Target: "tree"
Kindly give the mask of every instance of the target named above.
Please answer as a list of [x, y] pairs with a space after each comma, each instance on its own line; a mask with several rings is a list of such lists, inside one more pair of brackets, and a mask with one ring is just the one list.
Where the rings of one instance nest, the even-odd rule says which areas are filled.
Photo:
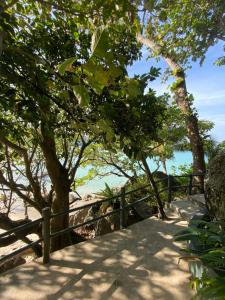
[[[146, 45], [151, 51], [152, 56], [160, 56], [164, 58], [177, 81], [171, 86], [175, 94], [175, 99], [183, 114], [186, 119], [187, 129], [187, 133], [190, 141], [193, 154], [193, 172], [205, 172], [204, 160], [203, 141], [201, 138], [200, 125], [197, 119], [197, 115], [192, 106], [192, 101], [187, 92], [185, 81], [185, 69], [190, 66], [190, 61], [199, 59], [202, 64], [207, 50], [219, 41], [225, 41], [225, 25], [224, 2], [220, 0], [214, 1], [200, 0], [196, 5], [196, 1], [179, 0], [175, 1], [166, 1], [162, 0], [158, 1], [142, 1], [142, 12], [143, 20], [140, 25], [142, 32], [138, 34], [138, 39], [141, 43]], [[217, 63], [224, 64], [224, 57], [220, 57]]]
[[145, 7], [146, 14], [145, 23], [141, 23], [142, 29], [142, 33], [137, 33], [137, 38], [140, 43], [148, 47], [152, 52], [154, 56], [161, 56], [164, 58], [171, 70], [172, 75], [176, 78], [176, 80], [172, 87], [172, 89], [175, 95], [175, 100], [182, 113], [182, 114], [186, 121], [187, 131], [191, 146], [192, 150], [193, 158], [193, 168], [194, 172], [198, 173], [200, 172], [204, 173], [205, 171], [204, 152], [201, 138], [199, 132], [197, 115], [193, 110], [191, 106], [192, 104], [186, 88], [185, 75], [184, 67], [180, 58], [179, 52], [176, 52], [176, 48], [174, 46], [173, 50], [169, 47], [167, 47], [167, 40], [160, 37], [162, 29], [165, 25], [166, 20], [164, 20], [162, 16], [162, 12], [159, 6], [154, 7], [149, 10]]
[[[84, 3], [80, 4], [74, 3], [68, 7], [65, 0], [64, 10], [58, 5], [53, 2], [31, 1], [7, 1], [1, 8], [2, 29], [1, 33], [0, 80], [1, 91], [0, 118], [1, 125], [0, 136], [4, 165], [7, 160], [6, 147], [10, 152], [10, 163], [6, 171], [0, 171], [0, 182], [40, 212], [45, 206], [51, 206], [51, 211], [55, 214], [69, 209], [69, 192], [85, 151], [90, 144], [101, 132], [101, 122], [98, 127], [95, 123], [100, 121], [107, 103], [107, 98], [110, 94], [108, 88], [114, 85], [120, 76], [124, 76], [125, 72], [124, 66], [133, 60], [138, 54], [138, 50], [135, 46], [130, 51], [129, 46], [134, 46], [134, 39], [129, 39], [129, 32], [125, 33], [127, 29], [119, 24], [108, 36], [108, 28], [97, 28], [92, 37], [93, 23], [89, 21], [88, 16], [96, 13], [95, 9], [89, 10], [89, 5], [85, 11]], [[58, 231], [68, 227], [68, 214], [51, 219], [51, 228], [52, 232]], [[70, 235], [52, 239], [52, 250], [62, 247], [70, 242]], [[114, 43], [112, 48], [106, 51], [102, 46], [106, 41], [111, 42], [116, 36], [127, 42], [127, 47], [121, 47], [121, 43]], [[21, 184], [14, 180], [15, 166], [19, 165], [18, 169], [24, 176], [26, 181], [21, 191]], [[52, 186], [45, 195], [42, 184], [43, 180], [41, 172], [45, 173]]]
[[154, 68], [151, 68], [150, 72], [139, 77], [138, 76], [128, 79], [121, 83], [119, 93], [118, 92], [119, 99], [114, 96], [112, 99], [108, 98], [105, 114], [105, 118], [107, 121], [107, 125], [111, 127], [112, 134], [107, 135], [104, 141], [109, 150], [113, 150], [115, 143], [124, 153], [126, 155], [133, 160], [140, 161], [143, 165], [145, 173], [152, 188], [157, 202], [159, 211], [163, 219], [167, 218], [165, 214], [156, 183], [147, 162], [147, 157], [151, 156], [151, 142], [159, 140], [159, 130], [162, 126], [165, 115], [165, 97], [156, 97], [154, 91], [150, 89], [148, 92], [144, 93], [148, 81], [153, 80], [158, 74], [158, 70]]
[[113, 149], [108, 150], [104, 145], [99, 143], [100, 144], [94, 144], [88, 149], [91, 149], [89, 157], [88, 164], [91, 168], [89, 171], [88, 175], [80, 179], [83, 185], [87, 180], [91, 180], [96, 177], [103, 178], [109, 175], [114, 175], [120, 177], [126, 178], [129, 182], [133, 183], [136, 182], [140, 169], [140, 165], [136, 160], [128, 158], [120, 149], [119, 145], [114, 144]]
[[[185, 118], [189, 140], [192, 148], [193, 158], [193, 168], [196, 173], [205, 172], [204, 151], [202, 141], [199, 132], [197, 115], [192, 106], [192, 97], [187, 93], [185, 78], [185, 71], [186, 65], [182, 55], [173, 44], [171, 47], [167, 46], [167, 40], [161, 33], [165, 31], [169, 35], [175, 34], [171, 31], [166, 29], [170, 28], [168, 24], [174, 20], [168, 18], [163, 8], [166, 2], [162, 1], [135, 1], [130, 3], [129, 1], [117, 1], [114, 5], [102, 4], [97, 1], [100, 11], [109, 10], [111, 9], [111, 13], [103, 18], [99, 18], [99, 24], [116, 24], [120, 21], [125, 22], [131, 29], [132, 33], [137, 32], [137, 39], [142, 45], [146, 45], [150, 49], [154, 56], [162, 56], [170, 67], [172, 75], [176, 78], [176, 80], [172, 87], [175, 97], [176, 102], [182, 113], [183, 118]], [[179, 37], [179, 29], [177, 35], [177, 40]]]
[[[207, 50], [218, 42], [225, 42], [225, 15], [224, 0], [218, 0], [213, 1], [205, 0], [198, 0], [197, 6], [195, 1], [182, 0], [170, 1], [163, 0], [157, 1], [152, 1], [144, 1], [144, 5], [146, 9], [152, 12], [151, 20], [154, 25], [152, 29], [155, 33], [154, 37], [158, 44], [161, 42], [162, 47], [168, 49], [172, 55], [179, 55], [179, 61], [183, 64], [189, 64], [190, 59], [196, 60], [199, 59], [201, 63], [203, 63]], [[218, 59], [218, 63], [223, 64], [224, 60], [224, 56]], [[160, 26], [155, 27], [155, 22], [160, 19]]]
[[[25, 193], [19, 189], [20, 185], [14, 181], [13, 175], [5, 174], [1, 170], [0, 177], [1, 183], [9, 188], [21, 198], [40, 212], [46, 206], [51, 206], [53, 213], [69, 209], [69, 192], [83, 153], [92, 140], [85, 140], [85, 132], [78, 129], [74, 131], [75, 124], [71, 121], [71, 114], [78, 115], [77, 122], [82, 123], [81, 108], [76, 106], [77, 100], [73, 95], [72, 90], [67, 89], [67, 83], [59, 80], [59, 75], [56, 68], [59, 63], [69, 56], [76, 55], [77, 59], [87, 59], [88, 51], [83, 45], [89, 44], [89, 36], [79, 31], [80, 37], [77, 42], [82, 44], [81, 50], [74, 49], [74, 38], [71, 33], [78, 31], [76, 23], [68, 23], [68, 19], [63, 17], [55, 19], [55, 15], [43, 20], [37, 13], [29, 12], [29, 6], [18, 6], [22, 3], [16, 3], [20, 13], [16, 15], [10, 11], [1, 13], [5, 21], [5, 35], [2, 52], [0, 59], [1, 69], [1, 122], [0, 143], [11, 151], [12, 162], [14, 162], [13, 156], [17, 156], [23, 166], [26, 180]], [[44, 169], [47, 173], [52, 185], [52, 189], [45, 198], [42, 188], [40, 174], [41, 170], [40, 164], [44, 162]], [[51, 227], [53, 232], [68, 227], [68, 215], [52, 219]], [[52, 240], [52, 249], [56, 249], [69, 242], [69, 236]], [[70, 155], [68, 147], [76, 148]], [[71, 100], [71, 108], [64, 104]], [[27, 12], [27, 19], [23, 16], [22, 12]], [[65, 33], [69, 28], [71, 32]], [[29, 190], [30, 196], [26, 195]]]

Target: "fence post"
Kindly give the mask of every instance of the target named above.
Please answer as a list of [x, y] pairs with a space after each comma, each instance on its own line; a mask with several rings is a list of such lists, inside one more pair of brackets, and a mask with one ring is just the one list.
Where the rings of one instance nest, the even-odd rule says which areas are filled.
[[126, 227], [125, 216], [125, 187], [122, 187], [121, 190], [120, 208], [120, 229], [122, 229]]
[[172, 186], [171, 175], [168, 175], [168, 203], [170, 204], [172, 200]]
[[45, 264], [49, 262], [50, 260], [50, 217], [51, 213], [50, 211], [50, 207], [47, 207], [43, 209], [42, 210], [43, 223], [42, 227], [43, 245], [43, 264]]
[[193, 175], [191, 174], [189, 175], [189, 179], [188, 194], [191, 195], [192, 195], [193, 179]]

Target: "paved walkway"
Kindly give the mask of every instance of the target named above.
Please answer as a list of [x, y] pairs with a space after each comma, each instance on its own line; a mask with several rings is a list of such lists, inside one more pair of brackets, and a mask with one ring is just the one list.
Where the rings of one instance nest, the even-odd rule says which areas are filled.
[[0, 277], [0, 300], [38, 300], [42, 299], [55, 300], [59, 299], [72, 300], [88, 299], [101, 300], [148, 300], [169, 299], [186, 300], [191, 299], [191, 291], [188, 285], [190, 275], [187, 271], [187, 263], [181, 262], [178, 266], [179, 250], [179, 244], [173, 241], [172, 234], [187, 224], [177, 218], [166, 222], [153, 218], [151, 218], [131, 226], [127, 229], [102, 236], [87, 242], [68, 247], [52, 254], [51, 264], [45, 266], [39, 261], [30, 263], [10, 271]]

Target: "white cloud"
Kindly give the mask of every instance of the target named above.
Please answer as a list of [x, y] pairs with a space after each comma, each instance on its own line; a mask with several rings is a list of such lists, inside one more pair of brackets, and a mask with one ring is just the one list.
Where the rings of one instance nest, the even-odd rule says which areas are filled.
[[225, 105], [225, 90], [218, 90], [216, 91], [212, 91], [209, 93], [197, 93], [194, 95], [195, 101], [195, 105], [200, 106], [210, 106]]

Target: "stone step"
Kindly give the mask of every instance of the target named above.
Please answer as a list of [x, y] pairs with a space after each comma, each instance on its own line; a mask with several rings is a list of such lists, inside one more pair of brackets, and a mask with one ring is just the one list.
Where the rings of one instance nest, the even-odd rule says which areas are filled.
[[192, 202], [193, 201], [187, 200], [177, 200], [171, 202], [170, 209], [174, 211], [183, 219], [189, 222], [194, 216], [201, 214], [203, 214], [202, 209]]
[[196, 194], [194, 195], [190, 195], [189, 198], [197, 207], [204, 208], [206, 207], [205, 201], [205, 197], [204, 194]]

